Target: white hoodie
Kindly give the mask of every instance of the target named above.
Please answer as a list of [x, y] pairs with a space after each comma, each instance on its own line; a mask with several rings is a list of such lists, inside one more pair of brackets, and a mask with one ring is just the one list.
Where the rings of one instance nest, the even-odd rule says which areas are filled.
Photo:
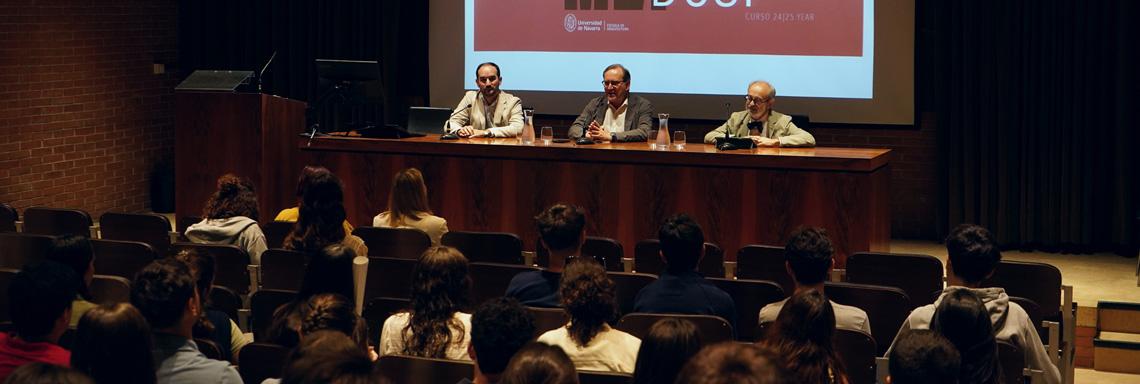
[[249, 253], [252, 265], [260, 265], [260, 256], [267, 248], [265, 237], [256, 221], [243, 216], [237, 216], [224, 219], [206, 219], [187, 228], [186, 235], [190, 240], [197, 243], [235, 245]]

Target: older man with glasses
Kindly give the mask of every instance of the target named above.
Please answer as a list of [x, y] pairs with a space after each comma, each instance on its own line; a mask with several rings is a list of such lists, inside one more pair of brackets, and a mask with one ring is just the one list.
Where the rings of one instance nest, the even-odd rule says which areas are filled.
[[638, 96], [629, 94], [631, 76], [629, 70], [619, 64], [612, 64], [603, 71], [603, 84], [605, 95], [597, 97], [590, 101], [569, 129], [568, 137], [580, 139], [580, 143], [587, 144], [593, 141], [599, 142], [646, 141], [652, 126], [653, 106], [649, 101]]
[[751, 138], [754, 144], [761, 147], [815, 147], [815, 139], [811, 134], [797, 127], [792, 121], [791, 117], [772, 110], [775, 101], [776, 91], [772, 85], [765, 81], [755, 81], [749, 84], [748, 91], [745, 97], [745, 106], [746, 110], [733, 113], [727, 121], [719, 127], [705, 135], [704, 143], [714, 144], [717, 137], [724, 137], [728, 133], [730, 137], [742, 138], [746, 137]]

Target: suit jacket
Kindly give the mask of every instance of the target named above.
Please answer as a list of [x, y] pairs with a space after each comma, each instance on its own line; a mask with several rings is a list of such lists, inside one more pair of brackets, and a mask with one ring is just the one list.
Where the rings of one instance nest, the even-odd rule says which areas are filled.
[[[779, 139], [781, 147], [815, 147], [815, 138], [806, 131], [797, 127], [792, 121], [791, 117], [775, 111], [771, 111], [769, 117], [765, 123], [764, 137]], [[753, 122], [749, 112], [746, 110], [733, 113], [727, 121], [719, 127], [705, 135], [704, 143], [715, 144], [715, 137], [724, 137], [727, 130], [731, 137], [750, 137], [749, 123]]]
[[[624, 125], [626, 131], [612, 133], [612, 142], [630, 141], [647, 141], [649, 132], [652, 128], [652, 118], [654, 111], [652, 104], [646, 99], [629, 93]], [[608, 101], [604, 95], [592, 99], [585, 107], [582, 112], [569, 129], [568, 134], [569, 138], [578, 138], [583, 136], [588, 128], [591, 121], [604, 122]]]
[[479, 91], [467, 91], [453, 112], [451, 119], [445, 128], [445, 132], [451, 132], [467, 125], [471, 125], [475, 129], [481, 130], [485, 129], [489, 131], [493, 137], [516, 137], [522, 132], [524, 126], [521, 99], [508, 93], [500, 91], [494, 115], [491, 124], [485, 121], [484, 103]]

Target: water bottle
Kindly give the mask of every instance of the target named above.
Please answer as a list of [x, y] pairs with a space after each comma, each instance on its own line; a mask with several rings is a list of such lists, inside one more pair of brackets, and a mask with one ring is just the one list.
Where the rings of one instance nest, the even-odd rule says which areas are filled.
[[532, 109], [523, 109], [524, 127], [522, 132], [520, 135], [519, 140], [522, 145], [534, 145], [535, 141], [535, 136], [533, 120], [534, 110]]
[[669, 136], [668, 124], [669, 114], [667, 113], [661, 113], [659, 116], [659, 127], [657, 132], [655, 150], [668, 150], [670, 141]]

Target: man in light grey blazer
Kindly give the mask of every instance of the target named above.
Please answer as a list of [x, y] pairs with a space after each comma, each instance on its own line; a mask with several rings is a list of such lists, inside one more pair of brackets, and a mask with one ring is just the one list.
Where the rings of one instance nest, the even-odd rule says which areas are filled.
[[612, 64], [603, 71], [603, 83], [605, 94], [590, 101], [569, 129], [568, 135], [571, 139], [584, 137], [599, 141], [621, 142], [626, 141], [646, 141], [652, 125], [653, 107], [648, 100], [629, 93], [631, 76], [629, 70], [619, 64]]
[[765, 81], [755, 81], [750, 83], [745, 101], [746, 110], [733, 113], [727, 121], [719, 127], [705, 135], [704, 143], [714, 144], [717, 137], [725, 137], [726, 130], [731, 137], [749, 137], [759, 147], [815, 147], [815, 139], [811, 134], [797, 127], [792, 121], [791, 117], [772, 110], [775, 101], [776, 91], [772, 85]]
[[502, 91], [500, 87], [502, 80], [498, 64], [487, 62], [477, 65], [476, 80], [479, 90], [466, 92], [445, 127], [446, 133], [454, 133], [460, 137], [515, 137], [521, 133], [524, 126], [521, 101], [518, 97]]

